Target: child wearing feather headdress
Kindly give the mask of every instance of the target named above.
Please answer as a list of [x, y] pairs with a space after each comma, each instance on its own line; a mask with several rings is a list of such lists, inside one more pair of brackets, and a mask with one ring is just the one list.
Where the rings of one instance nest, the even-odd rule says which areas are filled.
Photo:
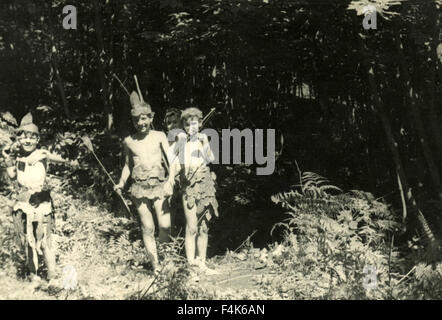
[[216, 271], [208, 268], [206, 265], [206, 257], [208, 241], [209, 222], [213, 215], [218, 216], [218, 205], [215, 195], [215, 180], [214, 173], [211, 172], [207, 164], [214, 161], [214, 156], [209, 144], [207, 135], [199, 132], [202, 122], [202, 112], [197, 108], [192, 107], [184, 110], [181, 114], [181, 119], [185, 132], [178, 135], [178, 145], [183, 145], [179, 149], [183, 153], [180, 157], [181, 167], [180, 175], [183, 206], [186, 219], [186, 227], [185, 244], [188, 263], [198, 267], [203, 271], [207, 273], [216, 273]]
[[78, 166], [78, 162], [65, 160], [58, 155], [53, 154], [46, 150], [37, 148], [40, 139], [38, 127], [32, 121], [32, 116], [29, 112], [22, 120], [16, 132], [16, 141], [2, 152], [7, 164], [7, 173], [11, 179], [15, 181], [15, 189], [10, 204], [15, 227], [22, 244], [25, 248], [26, 258], [31, 275], [33, 279], [38, 279], [37, 273], [38, 269], [38, 255], [43, 255], [46, 263], [48, 280], [55, 277], [55, 249], [53, 245], [51, 236], [54, 223], [54, 215], [50, 191], [46, 183], [47, 161], [68, 163], [74, 167]]
[[142, 225], [142, 234], [143, 240], [146, 250], [154, 271], [158, 270], [159, 264], [156, 244], [154, 235], [155, 233], [155, 227], [152, 210], [156, 213], [159, 226], [159, 242], [165, 242], [169, 241], [170, 228], [171, 224], [170, 211], [167, 197], [172, 194], [173, 182], [173, 177], [167, 175], [167, 163], [165, 168], [163, 163], [165, 154], [167, 155], [169, 148], [169, 144], [166, 136], [163, 132], [152, 130], [152, 124], [154, 116], [150, 105], [143, 100], [140, 92], [141, 100], [137, 92], [132, 92], [130, 99], [132, 107], [131, 113], [133, 124], [136, 129], [136, 133], [125, 138], [123, 143], [125, 152], [125, 164], [122, 171], [120, 181], [115, 187], [119, 193], [131, 175], [132, 183], [130, 189], [131, 196], [139, 214]]

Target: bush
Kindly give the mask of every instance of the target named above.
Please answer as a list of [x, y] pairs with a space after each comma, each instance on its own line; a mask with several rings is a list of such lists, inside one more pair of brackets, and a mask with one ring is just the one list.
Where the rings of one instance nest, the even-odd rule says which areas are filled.
[[[285, 240], [279, 254], [272, 258], [285, 275], [276, 287], [284, 298], [301, 299], [370, 299], [415, 298], [419, 290], [420, 297], [431, 298], [440, 297], [441, 265], [433, 269], [438, 271], [428, 272], [429, 266], [416, 266], [415, 286], [410, 290], [410, 281], [403, 281], [401, 261], [398, 250], [392, 243], [393, 232], [398, 230], [399, 225], [385, 203], [377, 201], [370, 193], [359, 191], [343, 193], [336, 187], [328, 184], [326, 179], [313, 173], [305, 173], [301, 175], [300, 192], [293, 190], [273, 196], [271, 200], [288, 210], [289, 218], [274, 226], [285, 228]], [[376, 270], [376, 282], [372, 288], [367, 288], [366, 284], [370, 285], [370, 270]]]

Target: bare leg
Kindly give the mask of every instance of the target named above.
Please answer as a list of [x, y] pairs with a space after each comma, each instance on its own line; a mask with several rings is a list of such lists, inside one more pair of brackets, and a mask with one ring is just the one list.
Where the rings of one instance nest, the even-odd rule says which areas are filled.
[[[38, 268], [38, 256], [36, 259], [36, 253], [32, 247], [28, 244], [26, 245], [27, 255], [27, 262], [29, 270], [31, 274], [32, 275], [37, 273], [37, 270], [36, 265]], [[35, 261], [37, 260], [37, 266], [35, 262]]]
[[206, 220], [203, 217], [201, 224], [198, 229], [198, 233], [196, 241], [197, 245], [197, 255], [202, 264], [204, 265], [206, 260], [206, 256], [208, 243], [208, 228]]
[[157, 216], [159, 227], [159, 242], [162, 243], [170, 241], [171, 216], [170, 211], [169, 204], [167, 199], [158, 199], [153, 202], [154, 206], [155, 212]]
[[[46, 239], [43, 245], [43, 251], [44, 257], [48, 272], [48, 279], [51, 279], [55, 277], [55, 251], [53, 247], [52, 240], [48, 239]], [[50, 235], [49, 238], [51, 238]]]
[[208, 275], [213, 275], [218, 274], [218, 271], [211, 269], [206, 266], [206, 259], [208, 243], [208, 231], [209, 233], [208, 221], [205, 214], [202, 216], [202, 220], [200, 225], [198, 229], [197, 242], [198, 253], [197, 254], [199, 262], [198, 264], [199, 264], [200, 269]]
[[28, 252], [28, 264], [31, 274], [37, 275], [38, 267], [38, 257], [36, 249], [36, 239], [34, 231], [35, 227], [33, 223], [29, 220], [27, 220], [26, 225], [27, 248]]
[[48, 279], [51, 279], [55, 277], [55, 249], [52, 240], [52, 223], [53, 222], [49, 221], [46, 226], [45, 234], [42, 245], [43, 247], [43, 251], [44, 257], [48, 272]]
[[196, 214], [197, 207], [195, 204], [190, 210], [186, 202], [183, 198], [183, 204], [186, 220], [185, 246], [186, 256], [189, 264], [191, 265], [195, 264], [195, 251], [196, 237], [198, 225], [197, 215]]
[[159, 264], [158, 259], [157, 251], [154, 234], [155, 232], [155, 226], [153, 218], [151, 213], [145, 201], [136, 200], [135, 202], [138, 212], [140, 216], [142, 233], [143, 240], [147, 253], [149, 259], [154, 269], [157, 270]]

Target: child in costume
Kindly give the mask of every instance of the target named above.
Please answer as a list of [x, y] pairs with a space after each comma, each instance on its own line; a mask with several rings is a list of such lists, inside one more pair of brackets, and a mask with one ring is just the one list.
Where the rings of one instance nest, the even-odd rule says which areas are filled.
[[197, 108], [186, 108], [181, 115], [182, 124], [186, 132], [179, 135], [178, 144], [185, 145], [182, 149], [183, 155], [180, 161], [182, 161], [180, 175], [181, 179], [182, 199], [186, 220], [186, 228], [185, 243], [187, 260], [190, 265], [196, 266], [207, 273], [217, 273], [206, 267], [206, 257], [208, 242], [208, 234], [209, 228], [208, 224], [213, 214], [218, 217], [218, 205], [215, 195], [215, 180], [214, 175], [210, 170], [206, 163], [214, 161], [214, 156], [209, 144], [207, 135], [197, 132], [202, 123], [202, 112]]
[[173, 177], [167, 175], [167, 171], [162, 162], [169, 149], [168, 141], [166, 136], [163, 132], [152, 130], [151, 127], [154, 115], [149, 104], [141, 99], [136, 92], [132, 92], [130, 99], [132, 107], [131, 114], [136, 133], [125, 138], [123, 143], [125, 152], [125, 164], [122, 171], [120, 181], [114, 188], [119, 192], [123, 188], [130, 175], [132, 179], [132, 184], [130, 188], [131, 196], [139, 214], [142, 226], [142, 231], [143, 241], [150, 261], [153, 267], [154, 271], [158, 270], [159, 264], [156, 244], [154, 235], [155, 231], [155, 225], [151, 211], [155, 211], [159, 226], [159, 242], [165, 242], [169, 241], [170, 228], [171, 224], [170, 211], [167, 197], [172, 194], [173, 182]]
[[174, 234], [177, 234], [178, 225], [184, 224], [184, 220], [180, 219], [179, 211], [182, 211], [181, 200], [181, 196], [179, 176], [180, 169], [181, 169], [179, 160], [176, 154], [178, 153], [177, 148], [177, 131], [182, 131], [181, 118], [181, 110], [174, 108], [170, 108], [166, 110], [164, 121], [164, 127], [166, 131], [170, 147], [168, 157], [172, 163], [169, 164], [170, 168], [170, 174], [174, 176], [174, 183], [173, 194], [168, 198], [169, 202], [169, 206], [171, 211], [172, 225], [174, 230]]
[[55, 278], [55, 249], [53, 245], [51, 236], [54, 223], [54, 215], [50, 191], [46, 183], [47, 161], [66, 163], [77, 167], [79, 162], [64, 160], [59, 155], [53, 154], [46, 150], [37, 148], [40, 139], [38, 127], [32, 123], [32, 116], [29, 112], [22, 120], [20, 126], [17, 130], [16, 141], [2, 152], [6, 159], [7, 173], [14, 182], [15, 188], [10, 204], [15, 227], [22, 244], [25, 248], [25, 254], [29, 270], [33, 278], [37, 279], [38, 263], [38, 255], [43, 255], [45, 260], [49, 279]]

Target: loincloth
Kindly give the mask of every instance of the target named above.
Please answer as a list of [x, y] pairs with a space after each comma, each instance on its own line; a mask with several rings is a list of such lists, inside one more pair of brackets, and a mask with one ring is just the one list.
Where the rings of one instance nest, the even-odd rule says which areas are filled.
[[152, 200], [157, 199], [162, 199], [167, 195], [164, 189], [164, 186], [167, 181], [166, 172], [164, 168], [160, 166], [151, 167], [147, 167], [142, 165], [138, 165], [132, 169], [132, 178], [133, 182], [130, 188], [130, 192], [132, 196], [136, 199], [140, 199], [145, 198]]
[[49, 190], [44, 190], [36, 192], [31, 191], [26, 188], [22, 187], [15, 192], [14, 197], [15, 201], [12, 207], [13, 211], [21, 210], [34, 222], [42, 219], [40, 218], [52, 213], [52, 200]]
[[205, 167], [199, 167], [197, 171], [193, 173], [191, 172], [186, 176], [182, 175], [182, 179], [183, 196], [186, 201], [189, 208], [193, 208], [193, 206], [197, 205], [197, 215], [201, 215], [209, 209], [212, 209], [214, 214], [218, 217], [218, 203], [215, 196], [216, 192], [214, 174], [211, 173], [209, 167], [203, 166]]
[[41, 250], [42, 242], [48, 234], [50, 234], [55, 221], [55, 217], [53, 211], [52, 201], [49, 190], [46, 190], [32, 193], [22, 188], [20, 193], [17, 193], [15, 203], [12, 208], [12, 215], [16, 232], [21, 243], [23, 245], [27, 244], [34, 249], [40, 254], [42, 254]]

